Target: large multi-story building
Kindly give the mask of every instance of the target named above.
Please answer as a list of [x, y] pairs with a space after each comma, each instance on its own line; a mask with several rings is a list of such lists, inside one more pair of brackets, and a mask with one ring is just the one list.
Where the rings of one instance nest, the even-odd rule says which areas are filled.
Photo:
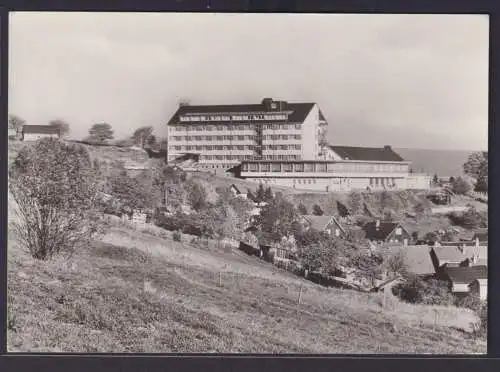
[[410, 162], [406, 161], [389, 146], [378, 148], [339, 146], [325, 146], [320, 160], [284, 160], [278, 161], [246, 160], [235, 170], [236, 176], [257, 182], [306, 190], [331, 191], [347, 191], [355, 189], [385, 190], [410, 189], [430, 189], [431, 176], [411, 173]]
[[199, 105], [181, 104], [168, 123], [168, 136], [169, 144], [168, 159], [171, 161], [187, 153], [197, 154], [199, 158], [198, 166], [202, 169], [228, 169], [244, 161], [257, 160], [277, 161], [306, 160], [320, 159], [321, 146], [326, 135], [327, 123], [316, 103], [292, 103], [265, 98], [260, 104], [232, 105]]

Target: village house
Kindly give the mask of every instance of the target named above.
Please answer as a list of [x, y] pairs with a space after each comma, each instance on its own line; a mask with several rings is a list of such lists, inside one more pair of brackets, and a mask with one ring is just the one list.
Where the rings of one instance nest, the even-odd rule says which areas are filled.
[[431, 257], [437, 273], [445, 267], [452, 267], [483, 266], [488, 266], [488, 251], [487, 246], [476, 246], [478, 245], [468, 246], [455, 243], [454, 245], [440, 246], [433, 246], [431, 250]]
[[[439, 274], [440, 279], [447, 281], [449, 284], [450, 291], [455, 295], [459, 296], [463, 296], [469, 294], [471, 287], [470, 285], [474, 282], [479, 279], [487, 279], [488, 273], [487, 266], [481, 265], [482, 266], [460, 267], [445, 267], [440, 275]], [[483, 297], [484, 295], [484, 288], [483, 290]], [[479, 287], [479, 291], [481, 290]]]
[[21, 133], [21, 141], [36, 141], [43, 138], [60, 138], [60, 132], [58, 128], [53, 126], [45, 125], [23, 125]]
[[476, 243], [478, 245], [488, 245], [488, 229], [486, 228], [482, 229], [477, 230], [472, 238]]
[[423, 279], [427, 279], [435, 275], [435, 268], [431, 256], [431, 247], [426, 245], [412, 245], [408, 246], [400, 245], [386, 245], [381, 248], [382, 254], [386, 257], [391, 257], [401, 254], [404, 259], [404, 263], [409, 274], [415, 275], [420, 277]]
[[408, 245], [411, 239], [411, 235], [400, 223], [394, 222], [382, 222], [379, 220], [375, 220], [377, 221], [369, 222], [363, 226], [363, 231], [364, 229], [366, 239], [374, 244], [393, 243], [400, 243], [404, 245]]
[[345, 238], [347, 234], [346, 230], [337, 219], [333, 216], [321, 215], [323, 216], [309, 215], [303, 215], [301, 219], [304, 226], [308, 229], [313, 229], [318, 231], [327, 233], [327, 234], [342, 238]]
[[488, 280], [483, 278], [484, 279], [477, 279], [473, 281], [473, 282], [469, 284], [469, 291], [472, 295], [477, 297], [481, 300], [487, 300]]

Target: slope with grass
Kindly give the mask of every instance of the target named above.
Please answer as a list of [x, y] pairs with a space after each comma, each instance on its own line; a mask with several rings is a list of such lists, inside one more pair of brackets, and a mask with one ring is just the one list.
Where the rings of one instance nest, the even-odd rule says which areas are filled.
[[[113, 226], [102, 239], [77, 252], [69, 259], [61, 258], [46, 262], [35, 261], [9, 236], [8, 259], [8, 351], [109, 352], [205, 352], [290, 353], [486, 353], [486, 343], [466, 336], [470, 326], [478, 318], [470, 311], [456, 308], [416, 306], [392, 300], [383, 307], [379, 295], [319, 287], [238, 251], [204, 250], [190, 243], [186, 236], [182, 242], [174, 242], [169, 235], [155, 228], [140, 230], [124, 224]], [[302, 291], [300, 304], [296, 300]]]

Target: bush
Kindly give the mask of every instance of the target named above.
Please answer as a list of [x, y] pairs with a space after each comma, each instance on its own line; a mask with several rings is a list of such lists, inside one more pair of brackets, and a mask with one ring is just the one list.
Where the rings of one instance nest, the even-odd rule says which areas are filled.
[[178, 231], [174, 231], [172, 235], [173, 240], [179, 242], [181, 241], [181, 235]]
[[425, 281], [416, 276], [411, 278], [406, 282], [399, 285], [395, 288], [396, 295], [404, 301], [411, 303], [416, 303], [430, 305], [443, 305], [447, 306], [454, 303], [454, 299], [453, 295], [449, 291], [447, 282], [432, 279]]
[[474, 296], [470, 294], [466, 296], [461, 298], [458, 298], [455, 302], [455, 306], [460, 307], [467, 308], [474, 311], [478, 313], [481, 309], [483, 305], [483, 302], [476, 296]]
[[452, 213], [448, 215], [450, 221], [453, 225], [462, 227], [468, 229], [484, 228], [488, 226], [488, 217], [486, 213], [479, 212], [474, 208], [470, 208], [462, 214], [456, 213]]
[[13, 230], [22, 243], [26, 246], [34, 258], [45, 260], [60, 252], [70, 252], [81, 244], [87, 243], [102, 227], [97, 214], [98, 174], [98, 170], [91, 160], [88, 152], [82, 145], [71, 144], [55, 139], [42, 139], [32, 147], [25, 147], [19, 152], [10, 169], [10, 188], [13, 198], [18, 206], [18, 220], [13, 222]]
[[306, 206], [302, 203], [300, 203], [297, 208], [299, 213], [302, 215], [307, 215], [308, 213]]
[[313, 215], [320, 216], [322, 216], [324, 213], [321, 207], [317, 204], [316, 203], [313, 207]]
[[472, 185], [464, 179], [462, 177], [458, 177], [453, 180], [452, 184], [452, 188], [453, 192], [460, 195], [464, 195], [471, 191], [472, 187]]

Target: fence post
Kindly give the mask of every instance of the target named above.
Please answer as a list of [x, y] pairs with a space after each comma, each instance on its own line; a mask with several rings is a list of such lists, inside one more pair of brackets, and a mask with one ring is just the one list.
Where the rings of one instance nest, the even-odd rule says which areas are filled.
[[297, 301], [299, 305], [301, 304], [302, 290], [302, 283], [299, 288], [298, 300]]
[[219, 278], [218, 283], [219, 287], [222, 287], [222, 271], [219, 271]]

